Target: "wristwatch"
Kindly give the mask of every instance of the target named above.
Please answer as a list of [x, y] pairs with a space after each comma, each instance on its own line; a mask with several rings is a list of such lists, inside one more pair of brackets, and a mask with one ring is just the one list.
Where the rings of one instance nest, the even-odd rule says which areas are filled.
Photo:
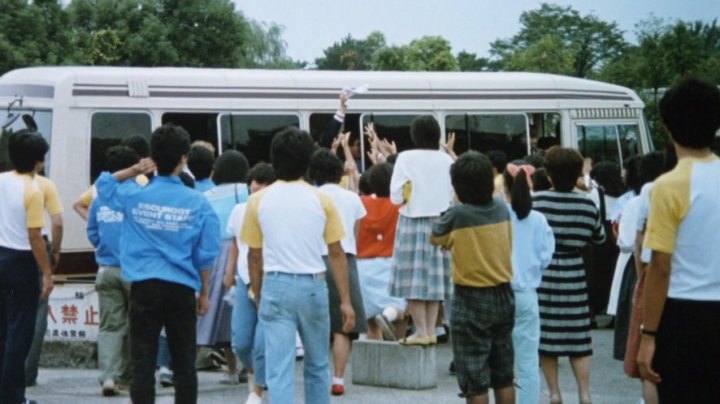
[[658, 335], [658, 331], [657, 330], [653, 330], [647, 329], [645, 328], [644, 324], [640, 326], [640, 331], [642, 335], [646, 335], [650, 336], [655, 337]]

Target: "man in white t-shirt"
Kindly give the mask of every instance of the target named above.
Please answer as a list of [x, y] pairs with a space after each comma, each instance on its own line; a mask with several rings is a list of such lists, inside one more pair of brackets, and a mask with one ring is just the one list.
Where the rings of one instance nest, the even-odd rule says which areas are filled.
[[306, 403], [328, 404], [330, 400], [329, 357], [329, 327], [328, 292], [325, 279], [326, 268], [322, 256], [327, 245], [329, 260], [340, 295], [344, 329], [347, 333], [355, 326], [355, 315], [351, 305], [348, 289], [347, 261], [340, 242], [345, 234], [340, 218], [330, 198], [304, 181], [314, 145], [309, 134], [294, 127], [289, 127], [274, 136], [271, 146], [271, 160], [279, 181], [249, 198], [240, 239], [249, 246], [248, 262], [252, 292], [259, 305], [260, 323], [265, 332], [266, 362], [274, 365], [267, 368], [266, 380], [273, 402], [291, 404], [295, 402], [294, 384], [295, 332], [299, 332], [305, 350], [304, 369], [304, 391]]

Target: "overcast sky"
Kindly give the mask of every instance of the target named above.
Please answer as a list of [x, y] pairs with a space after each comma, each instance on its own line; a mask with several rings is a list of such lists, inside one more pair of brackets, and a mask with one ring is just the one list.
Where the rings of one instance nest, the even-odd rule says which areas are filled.
[[[439, 35], [449, 40], [455, 54], [462, 50], [488, 56], [489, 44], [497, 38], [509, 38], [520, 30], [519, 17], [524, 10], [538, 9], [541, 2], [526, 0], [377, 0], [334, 1], [322, 0], [234, 0], [237, 6], [246, 16], [256, 20], [277, 23], [285, 27], [284, 38], [287, 43], [287, 54], [294, 59], [311, 62], [322, 55], [322, 50], [349, 34], [354, 38], [363, 39], [371, 32], [377, 30], [384, 34], [389, 44], [401, 45], [426, 35]], [[590, 0], [568, 1], [557, 0], [549, 2], [562, 5], [570, 5], [584, 15], [592, 12], [602, 20], [608, 22], [615, 21], [621, 30], [625, 31], [626, 40], [635, 42], [635, 24], [653, 14], [669, 21], [682, 20], [702, 20], [708, 22], [720, 16], [720, 0]]]

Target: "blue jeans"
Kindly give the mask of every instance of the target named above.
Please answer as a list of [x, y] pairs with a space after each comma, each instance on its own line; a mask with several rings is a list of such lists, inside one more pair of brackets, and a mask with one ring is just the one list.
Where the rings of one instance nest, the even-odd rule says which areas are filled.
[[517, 400], [518, 404], [538, 403], [540, 394], [539, 357], [538, 353], [540, 336], [540, 323], [537, 292], [533, 291], [515, 291], [515, 324], [512, 334], [515, 356], [515, 361], [517, 372]]
[[260, 324], [264, 329], [266, 362], [274, 365], [266, 368], [266, 379], [272, 401], [285, 404], [294, 404], [295, 332], [299, 332], [305, 350], [304, 365], [304, 391], [306, 403], [321, 404], [330, 404], [329, 338], [330, 332], [328, 292], [324, 276], [296, 275], [274, 272], [264, 274], [259, 314]]
[[248, 296], [249, 285], [238, 284], [236, 288], [236, 294], [235, 301], [232, 312], [232, 321], [231, 325], [232, 333], [232, 340], [231, 342], [233, 350], [246, 368], [253, 369], [254, 373], [254, 383], [259, 386], [266, 387], [265, 354], [265, 345], [263, 328], [258, 322], [258, 315], [256, 305]]
[[158, 345], [157, 366], [159, 367], [163, 367], [171, 369], [171, 360], [169, 348], [167, 340], [167, 337], [161, 334], [158, 341]]
[[39, 298], [38, 267], [31, 251], [21, 251], [0, 247], [0, 404], [15, 404], [22, 403], [25, 399], [25, 361], [30, 349], [33, 338]]

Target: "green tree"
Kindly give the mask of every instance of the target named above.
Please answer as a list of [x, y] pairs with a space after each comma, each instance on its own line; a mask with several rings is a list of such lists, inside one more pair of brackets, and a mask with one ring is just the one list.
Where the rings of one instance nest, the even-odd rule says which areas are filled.
[[452, 53], [449, 41], [439, 36], [425, 36], [410, 43], [407, 49], [406, 59], [408, 70], [417, 71], [459, 71], [458, 63]]
[[404, 71], [408, 70], [407, 57], [407, 46], [399, 46], [393, 45], [393, 46], [381, 48], [375, 51], [372, 57], [371, 66], [371, 70], [390, 71]]
[[355, 39], [348, 35], [340, 41], [322, 51], [324, 56], [316, 59], [315, 63], [318, 69], [323, 70], [370, 70], [372, 67], [374, 53], [378, 50], [386, 47], [386, 41], [384, 36], [381, 32], [375, 31], [368, 35], [366, 39]]
[[[607, 62], [618, 56], [626, 46], [622, 33], [614, 22], [610, 23], [602, 21], [592, 14], [583, 16], [573, 8], [543, 3], [539, 9], [523, 12], [520, 17], [521, 31], [511, 38], [495, 40], [491, 45], [491, 54], [498, 58], [508, 70], [523, 70], [527, 67], [518, 64], [519, 60], [531, 61], [526, 57], [516, 57], [517, 54], [534, 47], [530, 52], [540, 54], [550, 49], [555, 49], [559, 43], [572, 57], [572, 75], [579, 77], [592, 76]], [[538, 67], [531, 64], [528, 68]]]
[[527, 47], [511, 55], [506, 61], [505, 67], [509, 70], [514, 71], [520, 71], [541, 72], [568, 75], [574, 74], [574, 64], [572, 52], [564, 46], [561, 40], [557, 36], [547, 35], [534, 42]]
[[13, 69], [21, 67], [38, 65], [68, 63], [68, 57], [69, 43], [66, 36], [67, 24], [59, 1], [41, 0], [30, 2], [23, 0], [3, 0], [0, 4], [0, 25], [2, 29], [0, 33], [0, 74]]
[[476, 72], [487, 71], [498, 71], [501, 67], [499, 63], [492, 61], [487, 58], [478, 57], [477, 54], [464, 51], [461, 51], [456, 57], [460, 71]]
[[293, 61], [286, 53], [287, 44], [282, 37], [284, 27], [274, 23], [263, 23], [253, 20], [249, 21], [251, 33], [248, 43], [246, 56], [247, 60], [246, 67], [259, 67], [264, 68], [287, 69], [302, 67], [301, 63]]

